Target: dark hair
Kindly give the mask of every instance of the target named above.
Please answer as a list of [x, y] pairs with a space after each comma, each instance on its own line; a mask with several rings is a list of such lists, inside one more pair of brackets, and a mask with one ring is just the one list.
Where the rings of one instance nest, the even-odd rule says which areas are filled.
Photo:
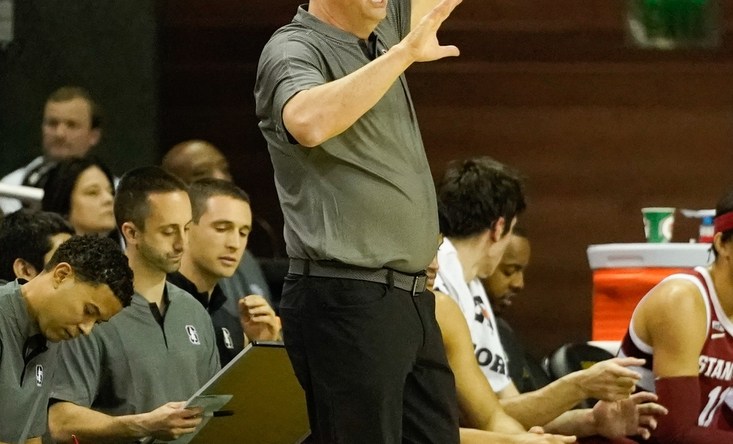
[[143, 231], [145, 220], [149, 214], [150, 207], [148, 198], [150, 194], [180, 191], [187, 192], [187, 187], [185, 183], [175, 176], [156, 166], [147, 166], [133, 169], [124, 174], [120, 180], [116, 192], [114, 203], [114, 213], [118, 229], [121, 230], [122, 225], [126, 222], [130, 222]]
[[49, 272], [58, 264], [64, 262], [69, 264], [74, 271], [76, 277], [81, 281], [95, 286], [106, 284], [121, 302], [123, 307], [129, 306], [134, 292], [133, 285], [133, 273], [128, 264], [128, 259], [122, 251], [119, 244], [108, 238], [103, 238], [93, 235], [76, 235], [60, 245], [43, 270]]
[[66, 159], [60, 162], [48, 172], [47, 179], [44, 185], [44, 193], [41, 206], [44, 211], [50, 211], [61, 214], [68, 219], [71, 208], [71, 196], [74, 188], [80, 175], [88, 169], [95, 166], [99, 168], [105, 175], [113, 187], [114, 183], [114, 178], [108, 167], [99, 159], [91, 154], [83, 157], [74, 157]]
[[64, 218], [55, 213], [25, 210], [19, 210], [0, 219], [0, 279], [8, 281], [14, 280], [16, 276], [13, 269], [13, 264], [16, 259], [22, 259], [29, 263], [39, 272], [44, 269], [44, 257], [52, 248], [51, 236], [62, 233], [74, 234], [74, 230]]
[[57, 89], [49, 95], [46, 102], [66, 102], [78, 98], [85, 100], [89, 104], [90, 110], [90, 116], [91, 128], [100, 128], [102, 123], [102, 111], [98, 104], [93, 99], [88, 91], [82, 87], [74, 86], [64, 86]]
[[463, 238], [473, 236], [493, 227], [501, 216], [507, 221], [503, 234], [507, 233], [514, 218], [526, 208], [522, 178], [518, 172], [488, 157], [477, 157], [462, 161], [455, 161], [450, 163], [438, 187], [438, 206], [440, 230], [446, 237]]
[[205, 178], [193, 182], [189, 187], [189, 196], [192, 207], [192, 219], [194, 223], [198, 223], [201, 217], [205, 212], [208, 199], [214, 196], [225, 196], [240, 200], [249, 204], [250, 202], [248, 194], [243, 190], [231, 182], [226, 180], [210, 178]]

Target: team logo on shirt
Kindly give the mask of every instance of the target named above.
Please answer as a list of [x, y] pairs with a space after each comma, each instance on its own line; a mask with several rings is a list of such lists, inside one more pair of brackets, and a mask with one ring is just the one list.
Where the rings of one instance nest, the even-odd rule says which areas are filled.
[[493, 325], [492, 325], [488, 311], [483, 302], [482, 298], [479, 296], [474, 296], [474, 305], [475, 303], [474, 312], [474, 320], [480, 324], [484, 322], [484, 319], [488, 323], [490, 328], [493, 330]]
[[232, 337], [228, 329], [224, 327], [221, 328], [222, 331], [224, 343], [225, 347], [229, 349], [233, 349], [234, 345]]
[[192, 325], [186, 325], [185, 328], [190, 342], [195, 345], [200, 345], [200, 340], [197, 332], [195, 327]]
[[37, 387], [41, 387], [43, 383], [44, 373], [43, 366], [39, 364], [40, 365], [36, 365], [35, 374], [36, 383]]

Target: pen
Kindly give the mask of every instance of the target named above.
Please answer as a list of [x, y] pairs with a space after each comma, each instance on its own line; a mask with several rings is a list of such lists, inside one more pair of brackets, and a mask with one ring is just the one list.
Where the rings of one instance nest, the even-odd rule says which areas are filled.
[[217, 410], [219, 411], [207, 412], [203, 415], [205, 416], [210, 417], [222, 417], [233, 416], [235, 411], [231, 410]]

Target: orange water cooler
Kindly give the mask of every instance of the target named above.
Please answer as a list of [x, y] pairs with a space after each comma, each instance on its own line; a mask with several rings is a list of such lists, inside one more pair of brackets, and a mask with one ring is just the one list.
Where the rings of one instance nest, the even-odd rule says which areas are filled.
[[707, 265], [712, 258], [709, 243], [620, 243], [614, 244], [590, 245], [587, 251], [589, 262], [593, 275], [592, 341], [612, 342], [623, 339], [635, 306], [648, 291], [665, 277], [678, 271], [700, 265]]

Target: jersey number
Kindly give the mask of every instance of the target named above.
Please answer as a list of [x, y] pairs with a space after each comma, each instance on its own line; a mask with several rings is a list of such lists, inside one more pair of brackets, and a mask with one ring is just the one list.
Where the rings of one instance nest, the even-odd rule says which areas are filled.
[[711, 424], [716, 413], [724, 401], [726, 397], [731, 390], [730, 386], [723, 391], [722, 387], [718, 386], [709, 392], [708, 397], [708, 401], [705, 407], [702, 411], [698, 419], [698, 425], [702, 427], [707, 427]]

